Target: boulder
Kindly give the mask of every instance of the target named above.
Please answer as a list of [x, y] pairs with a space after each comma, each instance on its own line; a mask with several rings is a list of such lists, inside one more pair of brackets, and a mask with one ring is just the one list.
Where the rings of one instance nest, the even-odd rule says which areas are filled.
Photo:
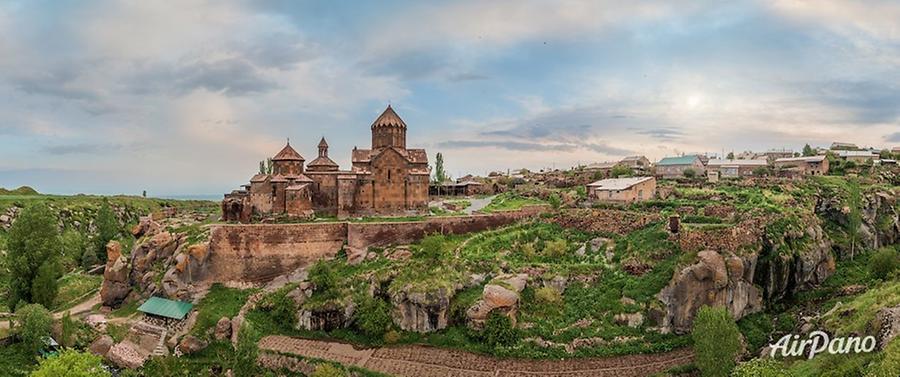
[[614, 316], [614, 322], [617, 324], [634, 328], [639, 327], [643, 324], [644, 320], [643, 314], [639, 313], [621, 313]]
[[482, 297], [466, 310], [466, 314], [468, 325], [472, 328], [477, 329], [481, 329], [492, 311], [496, 311], [509, 317], [514, 325], [516, 321], [516, 313], [521, 291], [524, 290], [527, 280], [527, 273], [513, 275], [509, 274], [501, 275], [497, 277], [484, 287]]
[[900, 305], [880, 309], [876, 314], [874, 319], [870, 325], [870, 327], [874, 330], [879, 350], [883, 350], [900, 332]]
[[568, 283], [568, 278], [560, 275], [556, 275], [549, 279], [543, 281], [543, 286], [552, 288], [561, 294], [565, 293]]
[[353, 314], [355, 311], [355, 306], [351, 300], [343, 303], [329, 302], [315, 308], [301, 309], [298, 314], [297, 328], [315, 331], [330, 331], [348, 327], [351, 323]]
[[192, 335], [186, 335], [181, 341], [178, 346], [180, 351], [185, 354], [190, 354], [198, 352], [204, 349], [208, 346], [207, 342]]
[[126, 340], [111, 347], [106, 354], [106, 359], [115, 365], [122, 368], [135, 369], [141, 367], [148, 357], [141, 352], [139, 346], [127, 340]]
[[89, 351], [94, 354], [102, 357], [106, 355], [114, 343], [113, 339], [108, 335], [101, 335], [91, 343], [89, 347]]
[[217, 323], [215, 327], [214, 335], [215, 339], [220, 340], [230, 338], [231, 334], [231, 320], [226, 317], [222, 317]]
[[446, 328], [449, 321], [449, 312], [450, 302], [456, 291], [450, 288], [443, 287], [423, 292], [408, 287], [391, 295], [391, 302], [393, 306], [392, 314], [393, 322], [403, 330], [424, 333], [432, 332]]
[[98, 331], [102, 333], [106, 331], [107, 325], [107, 318], [102, 314], [92, 314], [85, 317], [84, 322], [91, 327]]

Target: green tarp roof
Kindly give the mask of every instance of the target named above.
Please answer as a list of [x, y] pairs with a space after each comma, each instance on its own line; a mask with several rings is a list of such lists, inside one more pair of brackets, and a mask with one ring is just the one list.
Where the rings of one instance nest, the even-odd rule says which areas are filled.
[[191, 310], [193, 305], [187, 302], [169, 300], [164, 298], [156, 297], [151, 297], [138, 308], [137, 310], [146, 314], [150, 314], [175, 319], [183, 319], [187, 313]]
[[657, 163], [658, 166], [675, 165], [688, 165], [692, 164], [696, 158], [699, 158], [695, 155], [687, 155], [689, 156], [673, 157], [668, 157], [664, 158]]

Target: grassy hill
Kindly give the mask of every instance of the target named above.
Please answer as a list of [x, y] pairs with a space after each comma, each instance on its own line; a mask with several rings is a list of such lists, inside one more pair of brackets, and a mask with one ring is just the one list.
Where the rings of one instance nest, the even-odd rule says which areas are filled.
[[34, 189], [28, 186], [22, 186], [15, 189], [11, 190], [0, 187], [0, 196], [19, 195], [39, 195], [39, 193]]

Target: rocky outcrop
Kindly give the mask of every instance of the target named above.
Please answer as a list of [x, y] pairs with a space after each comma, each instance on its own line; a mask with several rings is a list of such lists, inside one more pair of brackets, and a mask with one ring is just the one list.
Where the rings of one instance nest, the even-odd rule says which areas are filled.
[[355, 306], [352, 302], [340, 303], [332, 301], [314, 308], [304, 308], [299, 311], [297, 327], [308, 330], [321, 331], [331, 331], [337, 329], [348, 327], [351, 323], [355, 310]]
[[89, 347], [89, 351], [94, 354], [102, 357], [107, 354], [114, 343], [113, 339], [108, 335], [101, 335], [91, 343]]
[[[779, 235], [779, 239], [775, 240], [768, 239], [764, 234], [761, 241], [763, 247], [756, 270], [756, 275], [753, 282], [763, 288], [764, 299], [768, 301], [778, 300], [798, 292], [818, 286], [834, 273], [836, 267], [831, 243], [816, 219], [808, 219], [804, 230]], [[806, 245], [800, 253], [782, 249], [787, 245], [796, 244], [801, 241]]]
[[186, 335], [181, 341], [178, 346], [178, 348], [182, 353], [186, 354], [190, 354], [198, 352], [204, 349], [208, 346], [207, 342], [203, 340], [191, 335]]
[[142, 366], [147, 359], [147, 354], [140, 349], [140, 347], [131, 341], [126, 340], [112, 346], [106, 354], [106, 358], [113, 364], [122, 368], [136, 369]]
[[659, 293], [657, 297], [664, 304], [666, 311], [660, 327], [665, 331], [673, 331], [677, 333], [688, 333], [692, 327], [695, 314], [703, 306], [725, 306], [735, 319], [758, 311], [763, 308], [762, 297], [758, 288], [753, 285], [756, 257], [752, 256], [745, 259], [734, 255], [723, 255], [715, 251], [706, 250], [699, 253], [697, 262], [677, 272], [672, 282]]
[[231, 337], [232, 328], [231, 327], [231, 323], [232, 323], [230, 319], [226, 317], [222, 317], [217, 323], [215, 327], [214, 334], [215, 339], [220, 340], [227, 339]]
[[876, 314], [875, 318], [869, 326], [874, 330], [877, 341], [878, 349], [882, 350], [896, 337], [900, 334], [900, 305], [880, 309]]
[[121, 244], [117, 241], [111, 241], [106, 245], [107, 257], [107, 261], [104, 273], [104, 279], [101, 286], [100, 293], [101, 299], [104, 305], [112, 307], [120, 305], [125, 299], [131, 291], [131, 286], [129, 280], [129, 266], [125, 258], [122, 257], [121, 248]]
[[469, 326], [475, 329], [481, 329], [492, 312], [496, 311], [501, 314], [509, 317], [515, 327], [516, 321], [516, 316], [520, 295], [527, 283], [528, 275], [523, 273], [514, 275], [502, 275], [495, 278], [488, 284], [484, 287], [481, 299], [477, 301], [467, 310], [466, 315]]
[[450, 301], [457, 291], [451, 288], [443, 287], [423, 292], [407, 287], [391, 294], [390, 299], [393, 306], [392, 313], [393, 323], [403, 330], [424, 333], [433, 332], [446, 328], [448, 324]]
[[[897, 207], [898, 195], [895, 189], [894, 191], [879, 191], [860, 195], [859, 202], [860, 227], [857, 235], [859, 239], [859, 248], [870, 249], [875, 249], [900, 242], [900, 211]], [[823, 195], [817, 201], [815, 208], [816, 214], [824, 219], [845, 229], [850, 227], [852, 223], [853, 212], [846, 199], [833, 195]], [[845, 250], [848, 246], [838, 244], [836, 246], [842, 254], [849, 254], [851, 250]]]
[[195, 281], [201, 280], [207, 275], [208, 269], [207, 263], [210, 252], [208, 242], [189, 246], [186, 251], [180, 252], [174, 257], [174, 263], [166, 272], [161, 281], [161, 287], [164, 294], [171, 298], [185, 299], [189, 297], [191, 290], [191, 284]]

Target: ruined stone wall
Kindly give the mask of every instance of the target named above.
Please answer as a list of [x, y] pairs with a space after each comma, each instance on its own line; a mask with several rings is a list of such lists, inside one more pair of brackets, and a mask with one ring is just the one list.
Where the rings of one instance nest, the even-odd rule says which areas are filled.
[[483, 215], [440, 217], [430, 218], [424, 221], [408, 222], [376, 223], [348, 223], [348, 247], [352, 250], [363, 250], [369, 247], [387, 246], [393, 244], [406, 244], [415, 242], [430, 234], [461, 234], [486, 230], [510, 224], [527, 217], [532, 217], [548, 210], [547, 206], [532, 206], [516, 211], [501, 212]]
[[243, 225], [221, 225], [213, 228], [210, 237], [210, 254], [208, 262], [209, 269], [205, 280], [214, 281], [266, 281], [322, 258], [332, 258], [341, 249], [347, 238], [347, 223], [322, 223], [320, 224], [265, 224]]
[[536, 216], [548, 210], [548, 206], [532, 206], [521, 210], [482, 215], [431, 218], [424, 221], [376, 223], [349, 223], [345, 222], [290, 224], [252, 224], [218, 225], [211, 229], [207, 267], [201, 276], [194, 276], [193, 281], [221, 282], [234, 281], [263, 282], [311, 263], [320, 258], [333, 258], [346, 243], [351, 250], [364, 250], [370, 247], [413, 243], [430, 234], [459, 234], [490, 229], [513, 223], [523, 218]]

